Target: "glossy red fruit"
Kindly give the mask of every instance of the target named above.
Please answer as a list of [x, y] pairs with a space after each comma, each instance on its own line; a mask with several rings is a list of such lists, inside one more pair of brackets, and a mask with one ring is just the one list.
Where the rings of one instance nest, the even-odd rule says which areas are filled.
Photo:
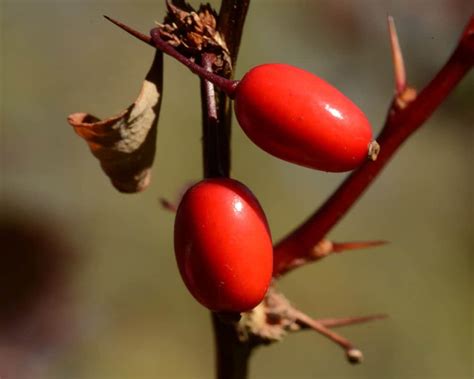
[[203, 180], [190, 188], [185, 194], [177, 210], [174, 232], [174, 244], [176, 258], [180, 273], [189, 291], [204, 306], [214, 311], [225, 312], [240, 312], [252, 309], [261, 302], [271, 281], [273, 265], [273, 251], [271, 237], [265, 215], [257, 200], [247, 187], [235, 180], [224, 178]]
[[338, 90], [323, 80], [309, 72], [287, 64], [264, 64], [251, 69], [237, 85], [235, 93], [235, 112], [240, 125], [249, 138], [263, 150], [282, 159], [304, 166], [330, 172], [341, 172], [354, 169], [366, 159], [368, 154], [368, 146], [372, 139], [371, 127], [365, 115], [356, 105]]

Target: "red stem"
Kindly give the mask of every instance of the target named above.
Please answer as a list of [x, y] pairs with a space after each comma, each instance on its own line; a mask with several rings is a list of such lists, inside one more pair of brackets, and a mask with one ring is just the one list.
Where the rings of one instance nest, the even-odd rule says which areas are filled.
[[409, 136], [417, 130], [436, 109], [469, 71], [474, 63], [474, 17], [471, 17], [458, 45], [446, 64], [430, 83], [425, 87], [415, 100], [404, 109], [398, 109], [393, 105], [389, 112], [385, 125], [380, 135], [377, 139], [381, 147], [381, 151], [376, 161], [367, 161], [350, 175], [324, 204], [302, 224], [275, 245], [274, 252], [274, 276], [276, 277], [284, 273], [294, 260], [302, 259], [309, 254], [311, 250], [340, 220], [355, 203], [382, 170], [397, 150]]

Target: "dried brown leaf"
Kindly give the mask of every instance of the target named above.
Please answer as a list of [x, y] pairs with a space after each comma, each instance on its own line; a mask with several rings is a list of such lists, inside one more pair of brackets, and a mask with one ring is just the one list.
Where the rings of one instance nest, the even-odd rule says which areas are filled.
[[102, 169], [109, 177], [113, 185], [118, 191], [126, 193], [133, 193], [142, 191], [147, 188], [150, 182], [152, 164], [154, 160], [158, 118], [162, 96], [162, 78], [163, 66], [162, 53], [157, 51], [152, 65], [145, 79], [140, 93], [136, 101], [118, 115], [102, 120], [88, 113], [73, 113], [68, 118], [68, 122], [73, 126], [76, 133], [86, 140], [94, 156], [100, 161]]

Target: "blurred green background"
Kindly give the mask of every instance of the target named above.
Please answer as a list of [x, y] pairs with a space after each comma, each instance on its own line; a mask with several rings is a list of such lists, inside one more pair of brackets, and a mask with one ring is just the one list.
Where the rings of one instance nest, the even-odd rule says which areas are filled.
[[[5, 1], [1, 2], [2, 63], [1, 176], [3, 221], [43, 227], [54, 241], [61, 241], [64, 255], [73, 256], [73, 270], [66, 270], [56, 300], [26, 308], [27, 317], [16, 318], [0, 336], [0, 370], [14, 378], [57, 379], [164, 378], [211, 378], [213, 374], [213, 342], [209, 314], [188, 295], [175, 266], [172, 243], [173, 215], [159, 207], [158, 197], [173, 199], [186, 183], [201, 176], [199, 80], [173, 60], [165, 59], [165, 86], [152, 184], [144, 194], [124, 195], [115, 191], [84, 143], [66, 122], [67, 115], [80, 110], [103, 117], [113, 115], [135, 100], [154, 53], [151, 48], [136, 41], [101, 18], [104, 13], [146, 32], [165, 15], [164, 1]], [[390, 319], [339, 330], [365, 353], [365, 363], [356, 367], [348, 365], [340, 348], [311, 331], [290, 336], [281, 343], [256, 350], [250, 364], [250, 378], [434, 378], [467, 379], [473, 377], [473, 209], [472, 205], [473, 95], [474, 84], [472, 73], [424, 126], [405, 146], [348, 216], [329, 235], [335, 240], [384, 239], [392, 242], [386, 247], [332, 257], [289, 274], [278, 285], [295, 305], [317, 318], [389, 313]], [[420, 89], [449, 56], [473, 8], [471, 1], [452, 0], [276, 1], [252, 0], [237, 66], [237, 78], [254, 65], [266, 62], [286, 62], [310, 70], [340, 88], [365, 111], [378, 133], [393, 92], [392, 71], [386, 26], [386, 14], [394, 15], [405, 55], [410, 82]], [[276, 241], [312, 212], [346, 176], [317, 172], [271, 158], [249, 142], [237, 126], [233, 130], [233, 176], [247, 184], [260, 200], [267, 215]], [[3, 273], [17, 270], [4, 264]], [[44, 321], [35, 320], [39, 312]]]

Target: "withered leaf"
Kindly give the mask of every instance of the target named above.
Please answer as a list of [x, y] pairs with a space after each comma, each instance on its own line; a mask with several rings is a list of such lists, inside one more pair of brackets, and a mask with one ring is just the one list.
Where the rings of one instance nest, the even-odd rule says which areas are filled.
[[124, 193], [133, 193], [143, 191], [149, 185], [151, 176], [151, 168], [154, 160], [157, 130], [157, 124], [162, 96], [163, 64], [162, 52], [157, 51], [150, 69], [143, 83], [141, 91], [135, 102], [118, 115], [102, 120], [88, 113], [73, 113], [68, 118], [68, 122], [73, 126], [76, 133], [86, 140], [94, 156], [100, 161], [102, 169], [109, 177], [112, 183], [117, 190]]

